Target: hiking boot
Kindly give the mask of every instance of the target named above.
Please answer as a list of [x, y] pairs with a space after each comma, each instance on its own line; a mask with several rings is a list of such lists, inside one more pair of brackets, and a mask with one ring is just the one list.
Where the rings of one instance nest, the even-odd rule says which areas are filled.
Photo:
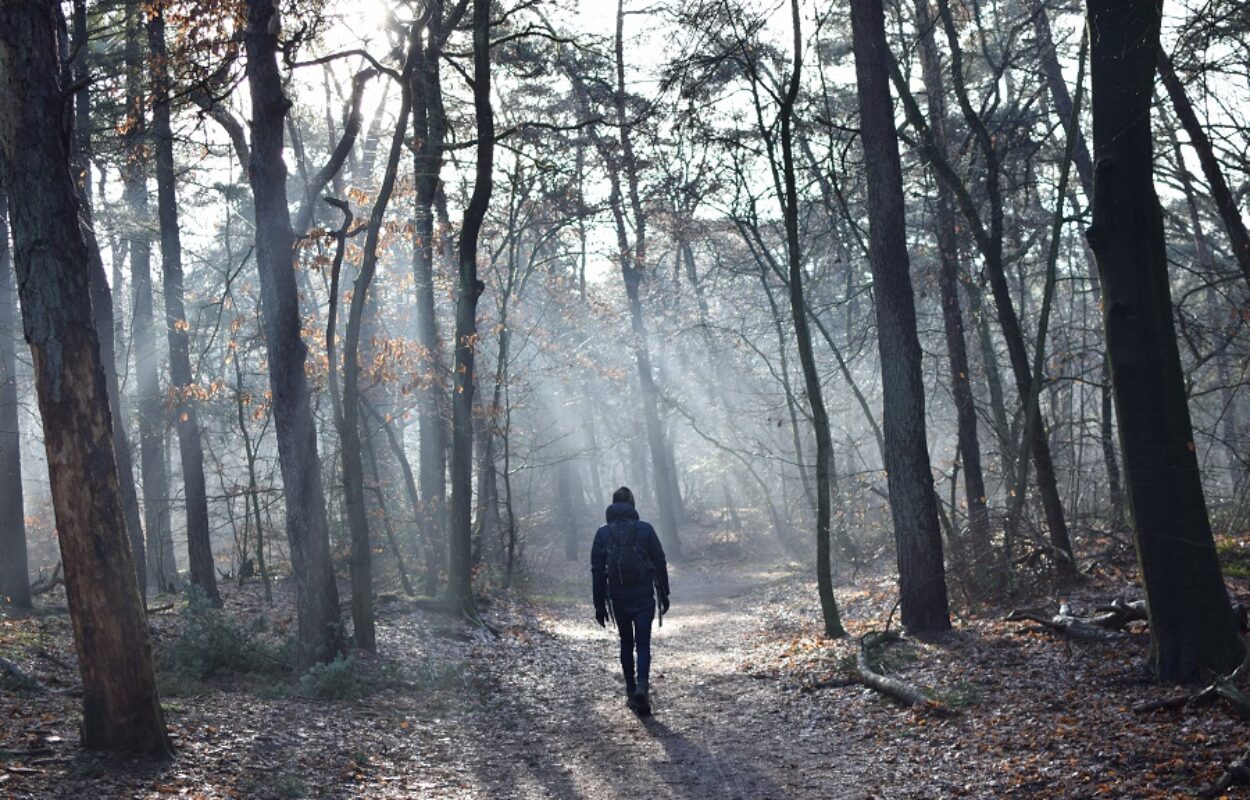
[[632, 684], [626, 684], [626, 706], [632, 710], [637, 710], [637, 703], [635, 698], [636, 692], [636, 687]]
[[633, 702], [632, 708], [641, 716], [647, 716], [651, 714], [651, 708], [646, 684], [640, 684], [637, 688], [632, 698]]

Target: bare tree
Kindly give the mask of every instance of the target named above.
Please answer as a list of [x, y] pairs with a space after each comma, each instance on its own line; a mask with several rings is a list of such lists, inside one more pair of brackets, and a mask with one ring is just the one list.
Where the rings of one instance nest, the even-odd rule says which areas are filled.
[[477, 616], [471, 581], [472, 559], [472, 535], [473, 397], [476, 383], [475, 360], [477, 343], [476, 308], [485, 284], [478, 278], [477, 257], [479, 236], [492, 193], [495, 134], [490, 94], [490, 0], [473, 0], [472, 28], [473, 34], [473, 93], [476, 124], [476, 161], [473, 192], [465, 211], [459, 239], [459, 274], [457, 293], [452, 405], [453, 409], [448, 594], [454, 606], [467, 616]]
[[302, 338], [294, 264], [296, 255], [286, 187], [287, 170], [282, 156], [284, 121], [290, 103], [285, 95], [277, 61], [279, 27], [275, 5], [264, 0], [248, 0], [245, 36], [248, 82], [252, 107], [250, 181], [253, 190], [256, 222], [256, 259], [260, 278], [262, 306], [280, 466], [283, 477], [287, 529], [299, 622], [296, 665], [303, 669], [317, 661], [333, 659], [343, 646], [337, 594], [330, 552], [328, 524], [308, 382], [304, 367], [308, 348]]
[[190, 324], [185, 310], [181, 236], [178, 208], [171, 119], [169, 61], [165, 39], [164, 8], [158, 4], [148, 12], [147, 30], [151, 61], [152, 93], [152, 136], [154, 144], [166, 326], [170, 354], [171, 406], [178, 438], [186, 507], [187, 540], [192, 584], [200, 588], [212, 603], [220, 605], [211, 543], [202, 446], [195, 381], [190, 360], [188, 335]]

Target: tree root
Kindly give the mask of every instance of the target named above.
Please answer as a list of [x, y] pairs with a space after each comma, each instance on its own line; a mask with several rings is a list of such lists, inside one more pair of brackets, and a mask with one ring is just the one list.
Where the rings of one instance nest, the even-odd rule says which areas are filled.
[[1145, 713], [1163, 709], [1192, 708], [1208, 705], [1221, 698], [1228, 700], [1238, 714], [1244, 718], [1250, 718], [1250, 697], [1236, 685], [1237, 681], [1250, 670], [1250, 656], [1237, 669], [1227, 676], [1216, 675], [1211, 683], [1197, 692], [1177, 694], [1163, 699], [1144, 702], [1133, 706], [1133, 712]]
[[30, 585], [30, 595], [35, 596], [41, 595], [51, 591], [60, 585], [64, 585], [64, 578], [62, 572], [62, 563], [58, 562], [50, 576], [46, 577], [41, 576]]
[[870, 651], [882, 645], [900, 639], [897, 634], [888, 631], [883, 633], [871, 633], [861, 638], [861, 647], [856, 659], [856, 674], [859, 683], [879, 693], [889, 697], [906, 707], [915, 707], [939, 716], [952, 716], [955, 712], [947, 706], [929, 697], [912, 684], [883, 674], [872, 667], [869, 657]]
[[1223, 794], [1230, 788], [1234, 786], [1250, 786], [1250, 751], [1248, 751], [1239, 758], [1231, 763], [1217, 782], [1201, 792], [1197, 796], [1205, 798], [1217, 797]]

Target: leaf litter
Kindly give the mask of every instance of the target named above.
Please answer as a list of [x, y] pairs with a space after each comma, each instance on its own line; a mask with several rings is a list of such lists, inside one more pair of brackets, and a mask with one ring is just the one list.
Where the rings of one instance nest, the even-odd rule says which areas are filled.
[[[1001, 607], [965, 611], [950, 634], [902, 641], [885, 649], [879, 667], [958, 712], [947, 718], [899, 707], [852, 681], [859, 636], [882, 628], [896, 598], [893, 576], [881, 574], [836, 587], [849, 637], [835, 642], [821, 636], [814, 580], [793, 562], [704, 559], [673, 566], [673, 610], [653, 633], [653, 717], [642, 721], [625, 708], [615, 635], [593, 624], [586, 570], [553, 557], [541, 563], [541, 585], [566, 589], [562, 594], [505, 595], [484, 606], [484, 618], [493, 631], [460, 623], [399, 597], [379, 603], [379, 655], [353, 653], [350, 678], [366, 687], [352, 700], [318, 700], [302, 695], [295, 679], [230, 675], [211, 677], [163, 700], [178, 756], [168, 764], [137, 764], [78, 748], [76, 676], [68, 617], [55, 607], [0, 618], [0, 651], [52, 692], [0, 684], [0, 797], [251, 798], [615, 798], [633, 786], [650, 798], [756, 798], [1109, 797], [1164, 798], [1189, 796], [1215, 781], [1250, 741], [1245, 723], [1219, 707], [1135, 713], [1134, 704], [1173, 695], [1177, 688], [1152, 684], [1143, 666], [1149, 637], [1139, 631], [1125, 644], [1073, 643], [1028, 625], [1004, 622]], [[292, 628], [289, 591], [268, 608], [251, 584], [229, 595], [225, 612], [238, 620], [265, 616], [275, 637]], [[1077, 610], [1134, 591], [1120, 573], [1110, 573], [1081, 585], [1062, 598]], [[179, 616], [163, 613], [151, 616], [158, 651], [178, 636]]]

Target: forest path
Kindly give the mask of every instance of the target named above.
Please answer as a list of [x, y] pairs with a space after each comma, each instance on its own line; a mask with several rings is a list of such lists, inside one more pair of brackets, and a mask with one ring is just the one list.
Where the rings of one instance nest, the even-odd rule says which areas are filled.
[[652, 694], [655, 716], [641, 720], [625, 707], [615, 630], [595, 627], [589, 602], [545, 605], [539, 615], [544, 641], [517, 651], [515, 659], [504, 664], [492, 659], [493, 681], [500, 690], [489, 730], [481, 731], [493, 752], [473, 767], [477, 792], [500, 798], [616, 798], [633, 796], [688, 800], [744, 798], [862, 797], [866, 794], [833, 773], [858, 773], [849, 743], [829, 741], [836, 734], [826, 722], [803, 717], [791, 703], [779, 702], [782, 690], [775, 682], [755, 679], [738, 669], [743, 651], [762, 626], [763, 588], [787, 574], [776, 569], [737, 566], [723, 569], [706, 567], [673, 570], [673, 606], [662, 627], [653, 628]]

